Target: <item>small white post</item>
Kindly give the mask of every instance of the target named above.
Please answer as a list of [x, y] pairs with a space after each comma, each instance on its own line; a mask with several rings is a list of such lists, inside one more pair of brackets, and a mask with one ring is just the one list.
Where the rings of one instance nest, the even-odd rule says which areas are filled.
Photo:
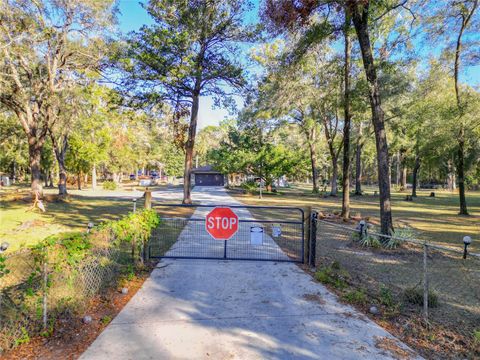
[[468, 246], [471, 244], [472, 240], [470, 236], [466, 236], [463, 238], [464, 248], [463, 259], [465, 259], [467, 258], [468, 250]]
[[359, 223], [360, 236], [360, 240], [363, 240], [367, 233], [367, 224], [365, 220], [361, 220]]

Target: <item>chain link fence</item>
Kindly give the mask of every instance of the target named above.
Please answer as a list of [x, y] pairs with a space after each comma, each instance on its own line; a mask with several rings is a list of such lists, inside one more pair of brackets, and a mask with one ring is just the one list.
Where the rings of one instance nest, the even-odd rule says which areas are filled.
[[57, 319], [61, 318], [65, 320], [82, 313], [86, 308], [93, 297], [115, 284], [121, 274], [131, 270], [138, 259], [132, 256], [132, 247], [130, 243], [116, 240], [114, 235], [110, 235], [108, 239], [95, 243], [93, 248], [89, 249], [81, 259], [75, 259], [75, 255], [63, 258], [64, 254], [55, 253], [55, 247], [51, 246], [40, 252], [36, 249], [27, 249], [12, 253], [4, 257], [3, 266], [3, 273], [0, 279], [0, 354], [4, 351], [28, 341], [32, 335], [49, 335], [53, 330]]
[[[480, 255], [472, 253], [463, 258], [463, 249], [439, 246], [412, 238], [387, 237], [369, 230], [368, 224], [360, 223], [354, 228], [328, 220], [316, 220], [316, 276], [318, 280], [336, 289], [344, 300], [364, 307], [366, 311], [386, 319], [403, 319], [401, 332], [406, 337], [420, 335], [435, 345], [431, 347], [473, 357], [480, 356]], [[426, 330], [422, 335], [411, 324], [420, 324]]]
[[[10, 347], [21, 343], [27, 340], [28, 334], [37, 331], [41, 328], [41, 322], [37, 320], [35, 315], [29, 312], [26, 302], [30, 302], [27, 295], [27, 289], [33, 286], [38, 289], [40, 281], [30, 275], [35, 272], [36, 265], [34, 259], [30, 250], [24, 250], [12, 254], [5, 258], [5, 263], [6, 273], [0, 280], [0, 322], [1, 326], [0, 341], [0, 352]], [[29, 294], [34, 290], [31, 288]]]

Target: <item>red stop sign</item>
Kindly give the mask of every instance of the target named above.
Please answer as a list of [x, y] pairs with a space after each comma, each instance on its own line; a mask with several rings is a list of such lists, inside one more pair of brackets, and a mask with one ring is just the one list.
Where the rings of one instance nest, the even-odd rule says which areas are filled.
[[214, 239], [221, 240], [227, 240], [231, 238], [238, 230], [238, 217], [230, 208], [226, 207], [215, 207], [211, 212], [206, 215], [206, 219], [205, 224], [206, 230]]

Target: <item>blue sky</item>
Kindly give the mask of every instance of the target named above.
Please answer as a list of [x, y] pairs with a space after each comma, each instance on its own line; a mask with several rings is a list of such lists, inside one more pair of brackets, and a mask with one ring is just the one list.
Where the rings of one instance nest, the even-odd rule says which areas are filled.
[[[119, 25], [120, 29], [124, 34], [134, 30], [138, 30], [143, 24], [151, 24], [152, 20], [141, 6], [139, 0], [119, 0], [119, 8], [120, 12], [119, 19]], [[200, 129], [209, 125], [218, 125], [219, 122], [228, 116], [228, 112], [223, 109], [212, 109], [213, 101], [212, 97], [202, 97], [200, 101], [199, 118], [198, 128]], [[466, 82], [473, 86], [480, 87], [480, 66], [475, 66], [464, 70], [461, 75], [461, 80]], [[247, 22], [253, 22], [257, 21], [258, 1], [255, 0], [256, 5], [254, 10], [247, 14], [246, 19]], [[149, 0], [142, 0], [143, 3]]]

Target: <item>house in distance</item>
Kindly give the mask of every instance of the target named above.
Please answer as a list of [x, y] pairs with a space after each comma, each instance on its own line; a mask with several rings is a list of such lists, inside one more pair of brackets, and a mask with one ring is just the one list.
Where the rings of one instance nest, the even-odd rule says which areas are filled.
[[194, 168], [193, 167], [192, 172], [193, 177], [192, 182], [197, 186], [224, 186], [225, 182], [225, 175], [218, 171], [213, 169], [214, 168], [210, 165], [200, 167]]

